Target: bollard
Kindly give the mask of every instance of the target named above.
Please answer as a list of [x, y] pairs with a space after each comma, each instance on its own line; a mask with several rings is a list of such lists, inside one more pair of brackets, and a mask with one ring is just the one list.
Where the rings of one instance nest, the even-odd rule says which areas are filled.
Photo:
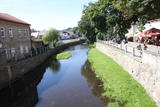
[[133, 56], [135, 56], [135, 47], [133, 47]]
[[122, 51], [122, 42], [120, 46], [120, 47]]
[[125, 50], [127, 54], [127, 45], [125, 45]]

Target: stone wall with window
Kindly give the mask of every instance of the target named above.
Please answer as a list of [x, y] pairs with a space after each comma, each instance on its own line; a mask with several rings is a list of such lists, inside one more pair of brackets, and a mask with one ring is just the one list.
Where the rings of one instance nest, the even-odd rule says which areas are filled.
[[19, 58], [23, 56], [23, 54], [26, 54], [30, 52], [31, 48], [31, 36], [30, 25], [17, 23], [16, 22], [12, 22], [1, 20], [0, 21], [0, 42], [1, 46], [0, 49], [5, 49], [6, 51], [6, 55], [7, 59], [9, 59], [13, 57]]

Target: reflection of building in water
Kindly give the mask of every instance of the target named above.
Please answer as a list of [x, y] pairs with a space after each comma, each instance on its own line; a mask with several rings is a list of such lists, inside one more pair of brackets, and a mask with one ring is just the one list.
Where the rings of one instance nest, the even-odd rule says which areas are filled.
[[41, 68], [36, 70], [33, 72], [31, 72], [25, 75], [21, 78], [19, 78], [16, 82], [12, 83], [8, 86], [2, 89], [1, 88], [0, 94], [0, 98], [1, 104], [0, 102], [0, 107], [34, 107], [34, 106], [37, 102], [38, 100], [37, 85], [40, 81], [44, 73], [45, 69], [45, 67], [41, 67]]
[[33, 71], [30, 72], [26, 74], [21, 77], [19, 77], [14, 83], [10, 82], [15, 75], [18, 75], [16, 74], [22, 71], [7, 71], [10, 69], [4, 69], [4, 72], [0, 71], [0, 98], [1, 104], [0, 102], [0, 107], [34, 107], [37, 102], [38, 102], [38, 97], [37, 86], [41, 80], [43, 76], [43, 75], [48, 67], [50, 68], [55, 72], [59, 71], [60, 63], [55, 60], [54, 61], [51, 57], [50, 59]]

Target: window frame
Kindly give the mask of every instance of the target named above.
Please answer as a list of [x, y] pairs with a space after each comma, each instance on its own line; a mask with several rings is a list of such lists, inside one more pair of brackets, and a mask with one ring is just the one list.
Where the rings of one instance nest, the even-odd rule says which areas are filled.
[[2, 30], [3, 28], [3, 36], [0, 35], [0, 37], [5, 37], [5, 27], [0, 27], [0, 32], [2, 32], [1, 28]]
[[13, 37], [13, 29], [11, 28], [8, 29], [9, 37]]
[[11, 54], [13, 58], [14, 57], [16, 53], [16, 49], [14, 48], [9, 49], [11, 50]]
[[21, 37], [22, 31], [21, 29], [18, 29], [18, 33], [19, 37]]

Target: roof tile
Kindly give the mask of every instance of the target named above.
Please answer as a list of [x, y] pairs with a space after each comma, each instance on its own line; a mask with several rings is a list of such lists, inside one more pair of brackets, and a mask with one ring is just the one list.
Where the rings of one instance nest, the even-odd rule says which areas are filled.
[[0, 13], [0, 20], [4, 20], [18, 23], [30, 25], [31, 24], [29, 24], [26, 22], [15, 17], [5, 13]]

